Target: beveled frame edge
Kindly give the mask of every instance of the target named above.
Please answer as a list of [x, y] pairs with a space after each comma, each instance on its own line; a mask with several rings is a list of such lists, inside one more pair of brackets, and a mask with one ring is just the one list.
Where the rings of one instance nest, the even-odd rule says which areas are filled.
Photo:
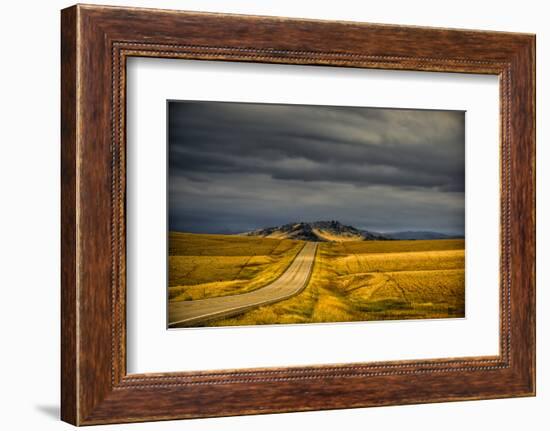
[[[531, 35], [258, 17], [77, 5], [62, 12], [62, 387], [61, 418], [75, 425], [321, 409], [535, 395], [535, 295], [534, 82], [535, 37]], [[277, 63], [496, 74], [500, 76], [501, 100], [501, 249], [501, 353], [498, 357], [468, 358], [280, 368], [126, 375], [125, 350], [125, 66], [128, 56], [140, 56]]]

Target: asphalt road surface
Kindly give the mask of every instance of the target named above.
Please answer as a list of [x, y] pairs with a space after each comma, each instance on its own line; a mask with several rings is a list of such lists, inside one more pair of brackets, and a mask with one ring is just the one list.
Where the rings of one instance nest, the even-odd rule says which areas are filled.
[[198, 324], [217, 319], [231, 317], [259, 306], [274, 303], [288, 298], [300, 292], [306, 287], [312, 271], [316, 253], [317, 243], [307, 242], [284, 273], [272, 283], [254, 291], [242, 294], [209, 298], [201, 300], [169, 302], [169, 327], [182, 327]]

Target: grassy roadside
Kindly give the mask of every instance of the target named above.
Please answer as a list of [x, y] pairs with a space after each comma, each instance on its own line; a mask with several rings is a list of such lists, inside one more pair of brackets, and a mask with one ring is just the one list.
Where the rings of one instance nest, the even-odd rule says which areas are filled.
[[264, 286], [278, 278], [288, 267], [305, 243], [301, 241], [280, 239], [245, 237], [229, 235], [210, 235], [169, 232], [169, 301], [178, 301], [194, 300], [248, 292]]

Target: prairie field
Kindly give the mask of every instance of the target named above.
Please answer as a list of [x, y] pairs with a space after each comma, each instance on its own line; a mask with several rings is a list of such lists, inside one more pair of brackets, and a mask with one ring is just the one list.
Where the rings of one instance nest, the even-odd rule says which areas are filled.
[[248, 292], [264, 286], [278, 278], [290, 264], [305, 243], [300, 241], [285, 239], [258, 238], [241, 236], [227, 235], [193, 234], [187, 233], [169, 232], [169, 251], [168, 292], [170, 301], [187, 301]]
[[336, 243], [332, 242], [320, 243], [311, 278], [306, 288], [299, 294], [289, 299], [254, 309], [233, 317], [210, 322], [207, 326], [217, 326], [337, 322], [464, 317], [465, 303], [464, 240], [417, 240], [413, 241], [354, 241]]

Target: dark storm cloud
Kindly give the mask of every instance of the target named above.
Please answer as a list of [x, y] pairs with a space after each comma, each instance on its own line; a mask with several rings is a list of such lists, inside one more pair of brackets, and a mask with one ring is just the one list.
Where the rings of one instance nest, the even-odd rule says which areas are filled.
[[[373, 229], [387, 230], [407, 228], [436, 229], [457, 232], [463, 232], [464, 215], [464, 113], [455, 111], [435, 111], [205, 102], [169, 102], [169, 125], [170, 227], [176, 229], [191, 229], [197, 231], [232, 231], [300, 220], [336, 218]], [[355, 199], [367, 197], [377, 205], [368, 209], [356, 201], [345, 202], [352, 194]], [[304, 202], [303, 197], [316, 195], [316, 204]], [[407, 214], [406, 219], [400, 221], [400, 214]], [[281, 196], [274, 207], [273, 198]]]

